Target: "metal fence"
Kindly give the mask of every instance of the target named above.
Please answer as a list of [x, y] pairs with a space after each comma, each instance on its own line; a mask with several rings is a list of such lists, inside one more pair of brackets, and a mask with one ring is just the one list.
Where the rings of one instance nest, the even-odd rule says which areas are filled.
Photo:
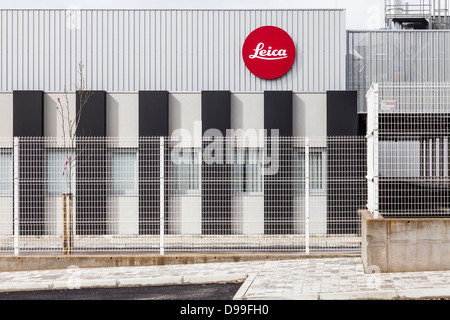
[[373, 85], [367, 96], [369, 109], [368, 120], [368, 176], [369, 180], [368, 193], [368, 206], [375, 216], [381, 215], [385, 217], [450, 217], [449, 139], [450, 135], [450, 85], [445, 83], [405, 83], [401, 84], [389, 83], [381, 83]]
[[0, 140], [0, 254], [46, 253], [50, 254], [123, 253], [231, 253], [282, 252], [306, 254], [334, 252], [341, 253], [360, 253], [360, 217], [357, 210], [365, 209], [367, 204], [366, 157], [366, 141], [364, 137], [331, 137], [325, 138], [285, 137], [246, 138], [234, 136], [226, 137], [217, 136], [196, 141], [178, 137], [118, 138], [78, 138], [74, 149], [65, 148], [64, 140], [55, 138], [17, 138]]

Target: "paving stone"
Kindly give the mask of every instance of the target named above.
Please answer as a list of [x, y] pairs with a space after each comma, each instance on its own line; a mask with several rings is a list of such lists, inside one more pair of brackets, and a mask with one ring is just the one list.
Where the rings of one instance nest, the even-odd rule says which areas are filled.
[[382, 274], [365, 274], [360, 258], [328, 258], [326, 259], [307, 259], [284, 261], [265, 261], [187, 265], [80, 269], [75, 267], [64, 270], [53, 270], [18, 272], [0, 272], [0, 291], [51, 289], [64, 287], [65, 283], [69, 287], [78, 283], [85, 287], [124, 285], [161, 284], [184, 278], [209, 281], [222, 280], [230, 281], [234, 275], [257, 274], [242, 297], [237, 298], [249, 299], [260, 296], [266, 298], [272, 295], [278, 297], [313, 297], [322, 294], [325, 298], [329, 292], [331, 297], [343, 296], [353, 299], [358, 297], [358, 291], [361, 298], [368, 298], [373, 291], [375, 297], [382, 297], [385, 291], [387, 297], [391, 297], [392, 293], [433, 296], [433, 291], [440, 294], [447, 293], [450, 297], [450, 271]]

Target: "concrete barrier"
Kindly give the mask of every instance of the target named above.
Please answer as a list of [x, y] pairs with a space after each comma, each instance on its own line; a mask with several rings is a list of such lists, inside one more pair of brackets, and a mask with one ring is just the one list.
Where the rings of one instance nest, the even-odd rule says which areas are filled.
[[450, 270], [450, 219], [416, 218], [405, 218], [401, 219], [395, 218], [385, 218], [375, 219], [370, 212], [366, 211], [360, 212], [362, 219], [362, 259], [364, 267], [366, 273], [374, 273], [434, 271]]

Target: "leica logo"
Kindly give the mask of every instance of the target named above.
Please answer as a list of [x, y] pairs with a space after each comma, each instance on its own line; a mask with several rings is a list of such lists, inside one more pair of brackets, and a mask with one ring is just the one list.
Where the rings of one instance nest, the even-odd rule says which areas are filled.
[[293, 66], [296, 56], [296, 48], [292, 38], [286, 31], [275, 26], [262, 26], [250, 33], [245, 40], [242, 49], [242, 55], [245, 65], [252, 74], [260, 78], [267, 80], [277, 79], [285, 75]]
[[268, 50], [264, 50], [265, 44], [261, 42], [257, 46], [255, 50], [254, 48], [254, 54], [249, 56], [250, 59], [274, 60], [279, 60], [288, 58], [287, 51], [288, 50], [282, 49], [278, 49], [272, 50], [271, 46], [268, 47]]

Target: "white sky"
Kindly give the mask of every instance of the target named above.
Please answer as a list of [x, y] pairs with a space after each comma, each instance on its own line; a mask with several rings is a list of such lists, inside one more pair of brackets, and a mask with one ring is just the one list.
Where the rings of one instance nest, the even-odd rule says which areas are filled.
[[185, 9], [189, 8], [194, 9], [297, 9], [342, 8], [347, 10], [347, 29], [376, 29], [384, 26], [384, 0], [285, 0], [38, 0], [1, 0], [0, 8], [35, 8], [33, 9], [46, 8], [65, 9], [74, 6], [82, 8], [115, 8], [120, 9], [125, 8], [166, 9]]

